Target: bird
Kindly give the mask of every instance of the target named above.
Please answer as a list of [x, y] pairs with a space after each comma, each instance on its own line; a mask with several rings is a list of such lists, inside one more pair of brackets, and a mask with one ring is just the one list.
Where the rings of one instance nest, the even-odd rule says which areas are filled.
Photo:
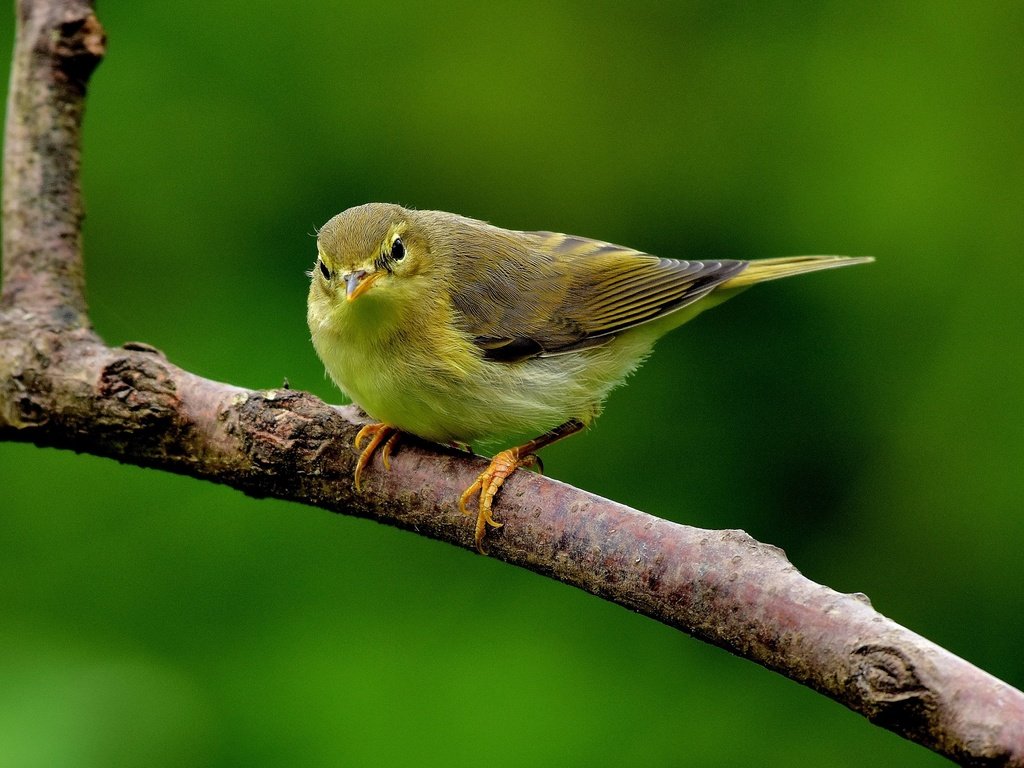
[[378, 450], [385, 470], [390, 469], [390, 455], [404, 433], [439, 444], [466, 447], [478, 443], [533, 437], [498, 452], [457, 501], [463, 513], [476, 501], [474, 543], [482, 554], [487, 530], [503, 525], [494, 516], [495, 496], [507, 478], [519, 468], [538, 464], [537, 451], [589, 426], [600, 413], [606, 396], [644, 361], [659, 337], [758, 282], [873, 261], [872, 257], [802, 256], [749, 260], [697, 260], [665, 258], [599, 240], [554, 232], [510, 230], [449, 212], [411, 209], [393, 203], [369, 203], [343, 210], [317, 231], [317, 259], [311, 271], [306, 315], [313, 347], [336, 385], [373, 420], [357, 433], [354, 484], [359, 492], [364, 474]]

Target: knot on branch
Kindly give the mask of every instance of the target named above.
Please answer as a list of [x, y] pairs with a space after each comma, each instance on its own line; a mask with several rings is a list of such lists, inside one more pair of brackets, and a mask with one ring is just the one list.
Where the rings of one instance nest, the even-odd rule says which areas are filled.
[[8, 425], [18, 430], [45, 425], [50, 420], [45, 406], [39, 402], [33, 397], [30, 386], [26, 385], [23, 375], [16, 375], [9, 378], [4, 388], [8, 390], [0, 399], [4, 405], [0, 414], [0, 426]]
[[52, 53], [57, 76], [79, 91], [84, 92], [86, 84], [105, 54], [106, 46], [106, 37], [105, 32], [97, 17], [89, 11], [86, 15], [67, 18], [58, 26], [58, 33], [54, 41]]
[[871, 644], [858, 647], [852, 654], [853, 669], [851, 680], [861, 700], [865, 715], [871, 720], [901, 732], [911, 724], [922, 726], [928, 721], [928, 711], [935, 707], [934, 695], [921, 681], [913, 663], [904, 651], [892, 646]]
[[0, 313], [0, 426], [8, 426], [18, 430], [45, 426], [51, 421], [53, 383], [49, 369], [62, 361], [68, 347], [92, 339], [90, 330], [78, 328], [63, 335], [52, 330], [51, 326], [40, 326], [40, 317], [45, 318], [48, 313], [37, 314], [19, 309], [14, 309]]
[[130, 424], [132, 435], [137, 439], [140, 434], [162, 435], [175, 417], [179, 404], [175, 382], [170, 372], [160, 358], [137, 354], [131, 354], [114, 358], [102, 368], [96, 392], [98, 397], [106, 401], [103, 420], [109, 419], [112, 425], [123, 431], [125, 424]]
[[262, 391], [240, 392], [233, 397], [229, 408], [220, 414], [220, 418], [227, 421], [227, 431], [239, 440], [244, 452], [265, 480], [278, 477], [291, 484], [303, 476], [320, 474], [323, 467], [335, 467], [336, 471], [351, 463], [352, 457], [346, 460], [343, 455], [353, 427], [332, 409], [325, 408], [323, 402], [308, 393], [286, 389]]

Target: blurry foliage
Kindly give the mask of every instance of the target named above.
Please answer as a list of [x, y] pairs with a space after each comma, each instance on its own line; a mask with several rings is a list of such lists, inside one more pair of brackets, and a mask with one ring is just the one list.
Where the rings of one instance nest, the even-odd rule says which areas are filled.
[[[510, 227], [569, 231], [680, 257], [766, 257], [799, 253], [875, 254], [877, 264], [760, 287], [667, 338], [589, 433], [547, 451], [549, 474], [660, 516], [711, 528], [737, 527], [784, 548], [806, 575], [844, 591], [866, 591], [880, 610], [1019, 687], [1024, 685], [1024, 513], [1024, 363], [1019, 269], [1024, 230], [1024, 73], [1018, 55], [1024, 17], [1020, 3], [690, 3], [358, 4], [305, 0], [295, 3], [101, 3], [110, 51], [89, 92], [84, 152], [88, 289], [94, 323], [107, 341], [147, 340], [190, 371], [249, 387], [294, 386], [337, 401], [308, 342], [303, 310], [314, 228], [341, 209], [373, 199], [452, 210]], [[939, 765], [945, 762], [792, 683], [654, 623], [545, 579], [404, 532], [87, 456], [0, 443], [0, 766], [221, 765], [743, 765], [784, 766]], [[0, 42], [10, 50], [11, 18], [0, 21]]]

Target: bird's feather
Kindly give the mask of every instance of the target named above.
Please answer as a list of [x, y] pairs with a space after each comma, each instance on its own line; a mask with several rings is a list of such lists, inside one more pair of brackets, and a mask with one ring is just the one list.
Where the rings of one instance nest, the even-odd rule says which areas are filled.
[[700, 299], [716, 287], [744, 271], [748, 261], [688, 261], [660, 258], [635, 250], [592, 239], [547, 232], [511, 232], [454, 216], [466, 223], [448, 222], [453, 237], [450, 243], [461, 279], [456, 284], [452, 298], [463, 329], [490, 360], [510, 362], [536, 356], [555, 355], [605, 343], [621, 332], [662, 317]]

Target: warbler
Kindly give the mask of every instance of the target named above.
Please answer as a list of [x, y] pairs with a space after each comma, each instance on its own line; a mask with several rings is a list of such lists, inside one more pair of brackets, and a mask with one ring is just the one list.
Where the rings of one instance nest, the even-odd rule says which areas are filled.
[[505, 479], [519, 467], [534, 464], [538, 450], [586, 427], [599, 415], [606, 396], [645, 360], [657, 338], [753, 284], [798, 274], [871, 261], [871, 257], [805, 256], [756, 260], [680, 260], [660, 257], [594, 239], [543, 231], [513, 231], [452, 213], [408, 209], [395, 204], [371, 203], [348, 209], [330, 219], [317, 233], [318, 258], [310, 273], [307, 318], [314, 347], [336, 385], [375, 421], [356, 435], [355, 488], [378, 449], [385, 469], [402, 432], [441, 444], [465, 445], [528, 434], [540, 436], [498, 453], [458, 501], [463, 513], [474, 498], [478, 501], [474, 542], [483, 553], [486, 528], [500, 526], [493, 513], [494, 498]]

